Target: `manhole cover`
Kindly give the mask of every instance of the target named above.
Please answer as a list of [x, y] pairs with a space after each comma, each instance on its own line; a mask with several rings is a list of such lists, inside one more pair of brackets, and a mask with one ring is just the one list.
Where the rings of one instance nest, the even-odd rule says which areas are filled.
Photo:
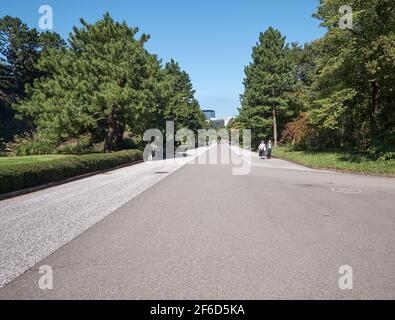
[[308, 188], [314, 187], [314, 185], [310, 184], [295, 184], [295, 186], [299, 187], [303, 187]]
[[361, 191], [363, 190], [358, 189], [342, 187], [339, 188], [332, 188], [331, 191], [339, 193], [358, 194], [363, 192]]

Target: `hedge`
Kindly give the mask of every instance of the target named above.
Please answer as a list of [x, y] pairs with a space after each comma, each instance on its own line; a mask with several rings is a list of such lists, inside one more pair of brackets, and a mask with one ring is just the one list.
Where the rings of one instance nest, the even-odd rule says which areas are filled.
[[102, 170], [109, 169], [125, 164], [135, 162], [143, 159], [143, 153], [139, 150], [125, 150], [123, 151], [105, 154], [90, 154], [78, 156], [72, 156], [62, 159], [56, 159], [42, 162], [4, 165], [0, 166], [0, 194], [4, 194], [53, 182], [61, 181], [61, 180], [84, 174]]

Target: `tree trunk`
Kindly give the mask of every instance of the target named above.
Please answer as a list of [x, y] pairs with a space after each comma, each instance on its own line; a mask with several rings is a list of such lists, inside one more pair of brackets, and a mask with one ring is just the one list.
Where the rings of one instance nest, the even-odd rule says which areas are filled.
[[277, 108], [273, 107], [273, 130], [274, 146], [277, 146], [278, 141], [277, 132], [277, 118], [276, 109]]
[[373, 137], [377, 136], [379, 134], [380, 130], [378, 121], [377, 116], [380, 110], [379, 101], [380, 92], [380, 88], [377, 82], [378, 81], [373, 81], [372, 84], [372, 93], [371, 99], [372, 99], [371, 103], [372, 103], [371, 124], [371, 129]]
[[108, 153], [110, 152], [112, 148], [112, 144], [114, 139], [115, 129], [116, 125], [113, 113], [110, 113], [107, 118], [108, 124], [107, 134], [105, 144], [105, 152]]
[[115, 142], [117, 149], [117, 150], [121, 150], [123, 147], [123, 137], [125, 130], [124, 126], [120, 124], [118, 124], [115, 131]]
[[345, 121], [343, 118], [342, 122], [341, 127], [340, 145], [342, 149], [344, 148], [344, 144], [345, 128]]
[[373, 113], [375, 115], [377, 115], [379, 111], [379, 99], [380, 89], [378, 84], [377, 81], [373, 81], [375, 82], [372, 82], [372, 95]]

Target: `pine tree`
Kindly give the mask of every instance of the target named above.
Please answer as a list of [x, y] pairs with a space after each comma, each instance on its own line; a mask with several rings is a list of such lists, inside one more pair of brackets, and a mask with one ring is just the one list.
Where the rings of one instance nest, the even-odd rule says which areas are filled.
[[71, 137], [77, 137], [83, 134], [90, 134], [94, 139], [105, 140], [105, 152], [121, 148], [125, 129], [128, 125], [133, 132], [140, 132], [155, 109], [155, 100], [156, 80], [160, 67], [157, 57], [150, 54], [144, 49], [144, 45], [150, 37], [144, 34], [137, 38], [138, 28], [130, 28], [125, 22], [121, 23], [115, 22], [107, 12], [101, 20], [92, 25], [81, 19], [82, 28], [74, 27], [70, 40], [71, 49], [50, 49], [38, 65], [41, 72], [49, 72], [49, 76], [36, 81], [32, 89], [32, 98], [24, 101], [17, 106], [17, 110], [27, 116], [32, 118], [39, 129], [48, 131], [61, 140], [65, 140]]
[[196, 130], [205, 127], [205, 117], [201, 110], [198, 102], [195, 97], [195, 93], [189, 74], [182, 70], [179, 64], [172, 59], [170, 62], [166, 63], [163, 72], [163, 82], [162, 107], [160, 111], [160, 116], [163, 121], [174, 121], [176, 129], [187, 128], [192, 130]]
[[27, 98], [26, 85], [32, 85], [34, 80], [44, 75], [37, 69], [36, 65], [39, 59], [48, 49], [65, 47], [66, 43], [59, 35], [53, 32], [38, 33], [35, 29], [29, 29], [27, 25], [18, 18], [7, 16], [0, 19], [0, 123], [0, 137], [6, 141], [12, 140], [13, 136], [32, 129], [31, 123], [15, 119], [15, 112], [10, 106], [21, 98]]
[[258, 144], [260, 140], [267, 139], [273, 136], [275, 146], [278, 141], [278, 133], [285, 124], [290, 115], [286, 93], [291, 89], [294, 78], [292, 61], [289, 52], [289, 48], [285, 43], [285, 39], [279, 31], [271, 27], [265, 32], [260, 34], [259, 41], [253, 49], [252, 54], [252, 61], [250, 65], [245, 68], [246, 77], [244, 80], [245, 91], [241, 98], [242, 106], [240, 116], [240, 120], [244, 123], [245, 127], [252, 129], [253, 144]]
[[9, 85], [9, 90], [18, 95], [22, 95], [24, 93], [26, 84], [32, 84], [34, 79], [36, 78], [37, 71], [35, 68], [35, 63], [37, 62], [39, 55], [39, 35], [36, 29], [29, 29], [27, 25], [18, 18], [14, 18], [9, 16], [5, 16], [0, 21], [0, 55], [3, 56], [3, 61], [8, 69], [8, 75], [6, 83], [2, 81], [0, 85], [3, 89], [5, 85]]

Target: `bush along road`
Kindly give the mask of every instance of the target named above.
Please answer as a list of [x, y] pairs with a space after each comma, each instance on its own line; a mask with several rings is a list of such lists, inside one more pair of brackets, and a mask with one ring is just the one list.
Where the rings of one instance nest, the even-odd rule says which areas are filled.
[[6, 161], [0, 163], [0, 195], [2, 195], [24, 189], [42, 185], [93, 172], [114, 168], [118, 166], [143, 160], [143, 153], [139, 150], [125, 150], [123, 151], [105, 154], [91, 154], [76, 156], [70, 156], [53, 160], [22, 163], [16, 164], [7, 164]]

